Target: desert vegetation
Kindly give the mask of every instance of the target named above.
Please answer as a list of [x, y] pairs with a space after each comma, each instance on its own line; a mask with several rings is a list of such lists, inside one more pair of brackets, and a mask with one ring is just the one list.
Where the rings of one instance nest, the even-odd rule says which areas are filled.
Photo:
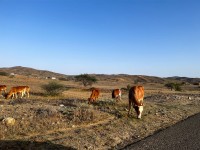
[[64, 85], [61, 84], [57, 82], [48, 82], [50, 83], [41, 86], [44, 91], [45, 91], [45, 95], [48, 96], [57, 96], [61, 94], [65, 89], [64, 90]]
[[[143, 76], [117, 75], [92, 75], [99, 81], [92, 83], [92, 87], [98, 87], [101, 92], [98, 100], [94, 103], [88, 105], [88, 99], [91, 93], [91, 86], [83, 86], [82, 81], [76, 82], [75, 77], [52, 74], [45, 74], [40, 71], [38, 75], [34, 69], [34, 77], [26, 74], [19, 74], [12, 78], [8, 76], [0, 76], [0, 85], [7, 85], [7, 90], [14, 86], [24, 85], [28, 85], [31, 89], [29, 98], [26, 97], [6, 100], [2, 95], [0, 98], [0, 140], [0, 149], [20, 149], [24, 148], [43, 149], [49, 149], [52, 147], [55, 149], [119, 149], [131, 142], [135, 142], [158, 131], [170, 126], [181, 120], [185, 119], [190, 116], [200, 112], [199, 110], [200, 104], [199, 85], [192, 84], [199, 81], [193, 81], [186, 84], [182, 84], [183, 80]], [[128, 89], [134, 85], [143, 85], [145, 90], [144, 105], [144, 111], [141, 119], [137, 119], [135, 111], [131, 108], [130, 116], [127, 115], [128, 111]], [[122, 91], [122, 96], [121, 101], [117, 102], [112, 97], [112, 89], [120, 88]], [[173, 90], [165, 85], [169, 83], [176, 83], [181, 84], [181, 90]], [[14, 118], [14, 123], [9, 125], [5, 124], [5, 118]], [[58, 80], [46, 79], [45, 76], [55, 76]], [[135, 84], [135, 79], [140, 79]], [[63, 76], [66, 80], [60, 80]]]

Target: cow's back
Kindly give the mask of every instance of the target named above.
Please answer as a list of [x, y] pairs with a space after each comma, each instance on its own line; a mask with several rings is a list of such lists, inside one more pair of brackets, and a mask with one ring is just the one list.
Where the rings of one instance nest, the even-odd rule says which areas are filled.
[[92, 90], [92, 95], [91, 93], [92, 98], [96, 98], [95, 99], [99, 97], [100, 91], [100, 90], [96, 88]]
[[135, 104], [139, 106], [143, 105], [144, 91], [144, 87], [142, 86], [133, 86], [129, 91], [129, 100], [132, 100]]
[[112, 98], [122, 97], [121, 96], [121, 90], [119, 89], [114, 89], [112, 92]]

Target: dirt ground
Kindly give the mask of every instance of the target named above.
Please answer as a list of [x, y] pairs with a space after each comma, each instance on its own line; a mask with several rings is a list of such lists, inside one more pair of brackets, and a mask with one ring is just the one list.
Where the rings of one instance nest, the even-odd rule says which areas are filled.
[[145, 88], [144, 110], [142, 115], [142, 119], [136, 119], [136, 113], [132, 110], [131, 116], [127, 117], [128, 99], [127, 91], [123, 90], [122, 100], [118, 103], [111, 98], [111, 90], [118, 87], [120, 88], [124, 88], [129, 84], [134, 84], [121, 79], [117, 82], [112, 82], [103, 80], [94, 85], [92, 85], [101, 89], [101, 93], [100, 97], [96, 103], [90, 105], [87, 103], [87, 99], [90, 95], [90, 90], [81, 86], [81, 85], [72, 81], [58, 81], [70, 88], [63, 92], [62, 96], [54, 97], [43, 96], [43, 91], [40, 85], [47, 84], [50, 80], [40, 79], [35, 79], [23, 77], [14, 78], [4, 77], [0, 77], [0, 84], [6, 84], [8, 87], [8, 91], [12, 86], [21, 85], [26, 85], [30, 86], [31, 90], [30, 98], [14, 99], [5, 100], [1, 95], [0, 102], [0, 119], [2, 120], [7, 117], [15, 118], [16, 121], [14, 126], [6, 126], [1, 121], [0, 126], [0, 149], [82, 149], [119, 149], [131, 142], [135, 142], [156, 132], [172, 125], [190, 116], [200, 112], [200, 96], [199, 89], [188, 85], [184, 87], [182, 92], [171, 91], [165, 88], [164, 85], [157, 83], [148, 83], [142, 84]]

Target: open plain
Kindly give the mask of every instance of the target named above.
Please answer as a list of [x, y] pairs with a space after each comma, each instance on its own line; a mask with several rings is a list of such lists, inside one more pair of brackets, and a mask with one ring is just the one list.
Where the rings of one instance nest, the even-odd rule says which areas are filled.
[[[67, 80], [59, 80], [59, 76], [55, 79], [46, 79], [43, 75], [33, 76], [25, 74], [19, 74], [12, 76], [0, 76], [0, 85], [7, 85], [7, 93], [12, 86], [26, 85], [30, 87], [30, 98], [26, 97], [6, 100], [2, 95], [0, 98], [0, 117], [1, 121], [8, 117], [13, 117], [16, 121], [14, 126], [6, 126], [1, 122], [0, 125], [0, 149], [84, 149], [120, 149], [130, 143], [136, 142], [144, 138], [168, 127], [195, 114], [200, 113], [200, 90], [199, 85], [195, 85], [191, 82], [187, 81], [181, 87], [182, 91], [177, 91], [171, 90], [164, 86], [168, 82], [184, 82], [175, 78], [163, 78], [146, 76], [116, 75], [94, 75], [99, 81], [91, 86], [96, 87], [101, 91], [100, 96], [96, 102], [89, 105], [87, 100], [91, 93], [90, 87], [85, 87], [78, 82], [74, 82], [73, 77], [65, 77]], [[132, 109], [131, 115], [127, 117], [128, 109], [128, 93], [127, 86], [143, 85], [145, 89], [144, 110], [141, 119], [137, 119], [135, 111]], [[65, 89], [60, 96], [46, 96], [44, 90], [40, 87], [53, 81], [65, 85]], [[116, 88], [122, 89], [122, 99], [119, 103], [112, 99], [112, 89]], [[18, 73], [21, 71], [17, 70]]]

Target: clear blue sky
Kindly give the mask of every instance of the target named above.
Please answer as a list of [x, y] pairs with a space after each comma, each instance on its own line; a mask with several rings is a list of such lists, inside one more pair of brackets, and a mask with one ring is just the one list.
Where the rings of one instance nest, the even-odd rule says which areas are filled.
[[108, 74], [119, 74], [150, 75], [163, 77], [176, 76], [200, 77], [200, 0], [0, 0], [0, 54], [1, 62], [0, 67], [24, 66], [42, 70], [47, 70], [65, 74], [80, 74], [85, 73]]

